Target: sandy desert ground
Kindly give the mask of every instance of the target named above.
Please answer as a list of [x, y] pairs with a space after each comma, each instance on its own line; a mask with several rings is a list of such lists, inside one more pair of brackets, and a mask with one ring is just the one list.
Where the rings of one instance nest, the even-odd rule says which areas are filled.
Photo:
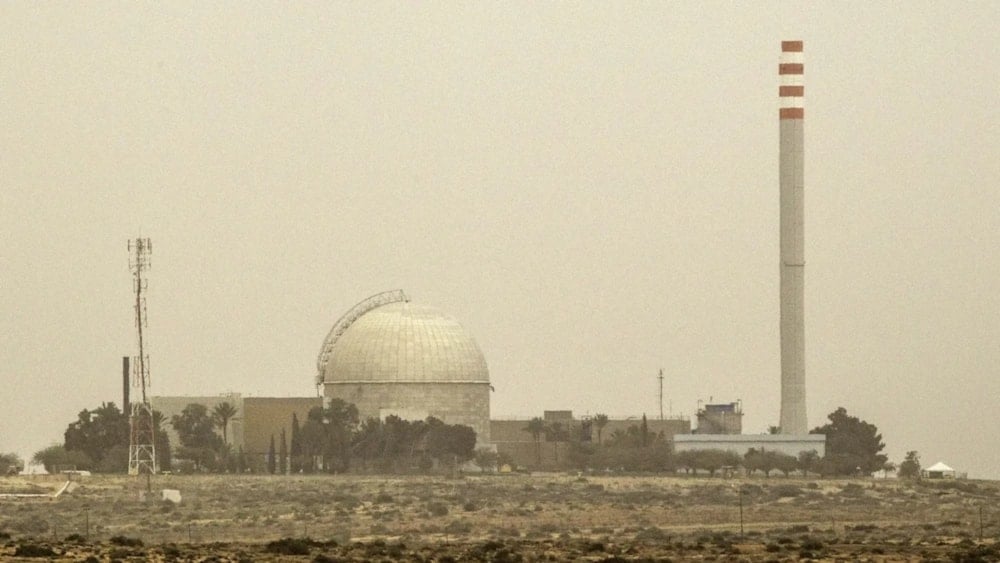
[[[146, 483], [122, 476], [80, 477], [73, 490], [56, 498], [0, 497], [0, 560], [146, 561], [669, 561], [787, 561], [805, 559], [836, 561], [1000, 561], [1000, 483], [979, 481], [836, 480], [782, 477], [721, 479], [655, 476], [533, 475], [471, 475], [456, 479], [437, 477], [299, 476], [157, 476], [151, 480], [155, 498], [139, 499]], [[0, 493], [45, 493], [60, 489], [65, 480], [52, 476], [0, 478]], [[180, 504], [159, 500], [160, 489], [179, 489], [183, 498]]]

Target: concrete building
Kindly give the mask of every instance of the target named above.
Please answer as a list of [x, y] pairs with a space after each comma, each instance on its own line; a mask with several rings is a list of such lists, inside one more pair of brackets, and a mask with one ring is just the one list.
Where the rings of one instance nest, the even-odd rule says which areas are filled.
[[742, 457], [751, 449], [780, 452], [792, 456], [798, 456], [801, 452], [815, 450], [821, 457], [825, 455], [826, 436], [821, 434], [787, 435], [782, 434], [748, 435], [709, 435], [690, 434], [674, 436], [674, 452], [713, 450], [733, 451]]
[[335, 323], [323, 343], [317, 362], [317, 385], [322, 385], [326, 400], [337, 398], [356, 405], [362, 419], [395, 415], [406, 420], [422, 420], [432, 416], [450, 424], [468, 425], [476, 431], [478, 444], [487, 445], [490, 441], [489, 404], [491, 390], [486, 360], [476, 341], [454, 318], [433, 307], [411, 303], [402, 291], [392, 291], [376, 295], [357, 304]]
[[[244, 398], [238, 393], [228, 393], [212, 396], [150, 396], [150, 403], [154, 411], [158, 411], [163, 414], [163, 422], [162, 427], [166, 432], [169, 438], [171, 446], [174, 452], [181, 446], [177, 432], [170, 423], [173, 417], [180, 414], [189, 404], [198, 404], [204, 406], [210, 415], [213, 409], [218, 405], [225, 402], [236, 408], [236, 414], [229, 422], [227, 433], [228, 442], [232, 445], [234, 450], [243, 447], [244, 441], [243, 423], [244, 419]], [[217, 434], [221, 437], [222, 431], [217, 429]]]
[[[278, 440], [283, 429], [286, 434], [286, 439], [290, 440], [293, 414], [298, 417], [300, 425], [304, 423], [310, 409], [322, 406], [322, 397], [244, 397], [236, 392], [214, 396], [156, 396], [149, 398], [153, 409], [164, 414], [163, 428], [167, 432], [174, 453], [181, 444], [179, 438], [170, 421], [174, 415], [178, 415], [190, 404], [202, 404], [209, 413], [220, 403], [227, 402], [236, 409], [236, 415], [228, 422], [227, 439], [234, 453], [241, 450], [245, 453], [252, 467], [259, 466], [269, 449], [271, 436]], [[216, 429], [216, 433], [221, 437], [222, 429]]]
[[706, 404], [697, 411], [697, 428], [694, 433], [701, 434], [742, 434], [742, 419], [743, 415], [741, 403], [736, 402], [721, 404]]
[[[625, 433], [632, 427], [639, 427], [642, 416], [610, 417], [600, 432], [590, 416], [575, 419], [570, 410], [544, 411], [542, 418], [547, 426], [558, 422], [565, 432], [564, 439], [556, 441], [543, 432], [537, 444], [532, 433], [527, 430], [530, 418], [498, 419], [490, 420], [490, 435], [498, 453], [508, 455], [517, 466], [528, 467], [556, 468], [566, 461], [564, 457], [572, 440], [595, 444], [600, 441], [605, 443], [612, 439], [616, 432]], [[647, 418], [647, 427], [651, 435], [660, 436], [669, 443], [677, 435], [691, 432], [690, 420], [683, 417], [670, 417], [662, 420]]]
[[268, 451], [272, 435], [279, 444], [281, 432], [284, 431], [290, 448], [291, 432], [293, 415], [298, 418], [300, 428], [306, 421], [308, 413], [312, 408], [324, 406], [322, 397], [246, 397], [244, 401], [242, 426], [244, 431], [243, 450], [249, 456], [261, 459]]

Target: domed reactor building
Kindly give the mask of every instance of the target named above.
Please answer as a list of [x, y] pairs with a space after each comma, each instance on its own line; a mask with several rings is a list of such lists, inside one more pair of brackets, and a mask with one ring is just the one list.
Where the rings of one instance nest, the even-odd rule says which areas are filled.
[[411, 303], [401, 290], [379, 293], [355, 305], [334, 324], [323, 343], [317, 362], [317, 385], [323, 385], [325, 401], [337, 398], [355, 404], [362, 420], [395, 415], [406, 420], [424, 420], [431, 415], [449, 424], [468, 425], [475, 430], [478, 444], [489, 443], [489, 411], [490, 387], [488, 370], [483, 353], [471, 335], [452, 317], [433, 307]]

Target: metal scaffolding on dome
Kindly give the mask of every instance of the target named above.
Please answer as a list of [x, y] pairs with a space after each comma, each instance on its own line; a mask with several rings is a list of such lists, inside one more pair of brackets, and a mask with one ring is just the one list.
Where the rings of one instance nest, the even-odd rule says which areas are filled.
[[382, 292], [371, 296], [363, 300], [354, 306], [338, 319], [329, 332], [322, 345], [317, 360], [316, 386], [324, 384], [324, 373], [331, 354], [337, 341], [343, 334], [357, 319], [376, 308], [393, 303], [410, 301], [402, 289]]

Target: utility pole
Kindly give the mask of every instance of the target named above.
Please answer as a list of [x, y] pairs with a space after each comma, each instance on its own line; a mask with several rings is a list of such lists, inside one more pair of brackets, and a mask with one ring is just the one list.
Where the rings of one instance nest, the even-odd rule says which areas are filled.
[[662, 367], [659, 371], [658, 379], [659, 381], [659, 418], [662, 422], [664, 420], [663, 407], [663, 381], [664, 379], [663, 370]]

